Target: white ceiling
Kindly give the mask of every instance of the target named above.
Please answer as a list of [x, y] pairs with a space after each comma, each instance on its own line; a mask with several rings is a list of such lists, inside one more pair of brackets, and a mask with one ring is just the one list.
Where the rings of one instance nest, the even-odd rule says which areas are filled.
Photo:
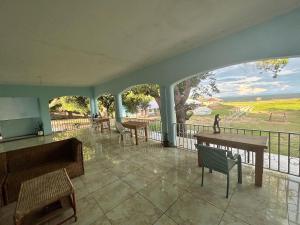
[[300, 6], [300, 0], [186, 0], [18, 0], [0, 0], [0, 84], [35, 84], [69, 86], [83, 86], [99, 84], [109, 80], [196, 47], [201, 46], [211, 41], [264, 21]]

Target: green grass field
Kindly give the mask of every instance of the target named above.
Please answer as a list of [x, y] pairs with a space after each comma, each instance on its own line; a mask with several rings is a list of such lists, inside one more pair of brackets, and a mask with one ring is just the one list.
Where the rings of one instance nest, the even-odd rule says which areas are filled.
[[[213, 110], [211, 115], [205, 116], [193, 116], [188, 123], [212, 124], [214, 119], [214, 114], [220, 114], [221, 118], [221, 126], [240, 128], [255, 129], [276, 131], [295, 132], [300, 132], [300, 99], [298, 98], [296, 99], [280, 99], [259, 101], [239, 102], [224, 102], [212, 107]], [[252, 110], [239, 118], [232, 118], [232, 115], [236, 112], [237, 108], [246, 106], [253, 107]], [[272, 113], [271, 120], [270, 117], [271, 112]]]
[[[260, 130], [288, 132], [300, 133], [300, 98], [295, 98], [291, 99], [279, 99], [259, 101], [239, 102], [224, 102], [211, 107], [213, 110], [211, 115], [203, 116], [192, 116], [188, 123], [195, 124], [202, 124], [206, 125], [213, 124], [215, 114], [220, 114], [222, 121], [221, 119], [220, 125], [224, 127], [228, 127]], [[281, 134], [278, 138], [278, 133], [272, 133], [270, 138], [271, 142], [271, 153], [279, 153], [287, 156], [288, 152], [288, 134]], [[290, 135], [290, 151], [292, 156], [299, 157], [300, 135]], [[251, 111], [238, 118], [231, 118], [239, 107], [245, 107], [247, 106], [253, 107]], [[272, 112], [272, 118], [269, 117]], [[253, 135], [259, 135], [259, 133]]]

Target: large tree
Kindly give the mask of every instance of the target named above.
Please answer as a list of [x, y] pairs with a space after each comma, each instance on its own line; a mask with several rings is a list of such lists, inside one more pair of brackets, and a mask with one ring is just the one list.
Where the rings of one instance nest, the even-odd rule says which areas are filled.
[[81, 96], [65, 96], [61, 97], [50, 100], [49, 105], [51, 111], [62, 111], [67, 112], [69, 117], [72, 117], [72, 114], [75, 112], [82, 114], [85, 116], [86, 116], [90, 113], [89, 100], [87, 97]]
[[102, 95], [98, 98], [99, 104], [100, 102], [99, 106], [103, 106], [106, 110], [107, 115], [109, 118], [109, 115], [113, 115], [114, 107], [114, 96], [110, 94], [104, 94]]
[[145, 113], [146, 111], [149, 106], [149, 104], [153, 98], [149, 95], [145, 94], [142, 92], [138, 93], [131, 90], [127, 91], [122, 94], [123, 105], [125, 106], [127, 112], [132, 113], [137, 113], [138, 109], [144, 110]]
[[271, 59], [259, 61], [256, 64], [258, 68], [264, 71], [269, 72], [273, 74], [273, 78], [277, 78], [278, 75], [282, 70], [288, 63], [288, 58], [280, 58], [276, 59]]

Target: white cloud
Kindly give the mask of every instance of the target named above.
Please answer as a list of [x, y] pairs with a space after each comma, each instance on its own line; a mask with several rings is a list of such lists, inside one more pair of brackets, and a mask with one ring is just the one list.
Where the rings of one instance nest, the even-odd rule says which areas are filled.
[[280, 73], [279, 71], [278, 75], [282, 76], [296, 74], [296, 73], [300, 73], [300, 70], [295, 68], [291, 69], [283, 69]]
[[240, 95], [252, 95], [260, 93], [267, 91], [267, 89], [265, 88], [256, 87], [252, 87], [247, 85], [240, 85], [238, 93]]

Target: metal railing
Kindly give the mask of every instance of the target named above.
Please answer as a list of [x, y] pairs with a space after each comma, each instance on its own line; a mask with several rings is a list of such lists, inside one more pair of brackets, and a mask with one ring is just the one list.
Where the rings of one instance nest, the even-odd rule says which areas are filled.
[[89, 118], [78, 118], [74, 119], [65, 119], [51, 120], [52, 133], [53, 132], [57, 132], [74, 130], [78, 129], [87, 128], [91, 127], [91, 119]]
[[[228, 133], [255, 136], [264, 136], [268, 137], [268, 148], [264, 154], [264, 167], [273, 170], [293, 175], [300, 176], [300, 133], [288, 132], [281, 132], [265, 130], [249, 129], [226, 127], [221, 127], [221, 133]], [[196, 143], [196, 139], [194, 138], [194, 134], [205, 131], [213, 132], [212, 126], [189, 124], [178, 124], [174, 124], [177, 130], [176, 147], [196, 151], [194, 144]], [[238, 153], [242, 155], [242, 162], [253, 165], [255, 164], [255, 153], [240, 149], [232, 149], [233, 153]]]

